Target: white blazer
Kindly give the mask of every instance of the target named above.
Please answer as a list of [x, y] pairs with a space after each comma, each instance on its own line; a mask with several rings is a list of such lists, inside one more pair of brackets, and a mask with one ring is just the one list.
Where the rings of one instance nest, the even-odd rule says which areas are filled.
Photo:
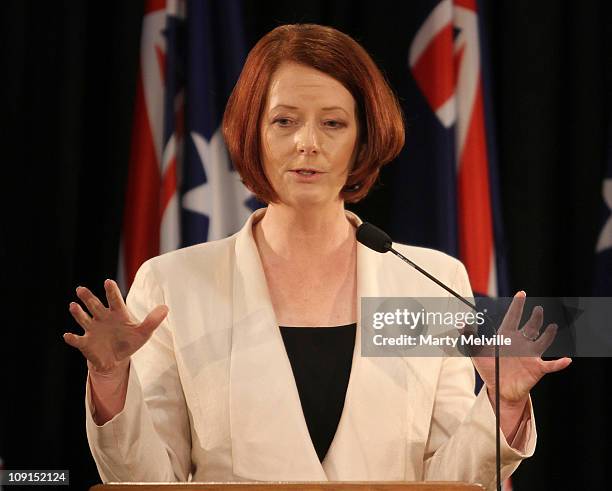
[[[474, 396], [474, 370], [469, 358], [361, 357], [360, 319], [343, 412], [334, 438], [323, 463], [319, 461], [307, 429], [291, 367], [281, 337], [252, 230], [253, 223], [264, 213], [265, 209], [254, 212], [239, 233], [225, 239], [185, 248], [151, 259], [140, 267], [126, 303], [136, 318], [143, 318], [156, 304], [167, 304], [171, 311], [150, 340], [132, 357], [125, 408], [105, 425], [97, 426], [93, 420], [89, 380], [86, 385], [86, 427], [90, 448], [103, 481], [282, 481], [453, 480], [477, 482], [492, 490], [495, 478], [495, 419], [485, 390]], [[357, 244], [357, 297], [397, 296], [418, 297], [447, 296], [444, 290], [390, 254], [378, 254]], [[395, 244], [396, 248], [463, 295], [472, 296], [465, 268], [458, 260], [434, 250]], [[536, 433], [531, 403], [512, 446], [502, 441], [503, 478], [511, 474], [523, 458], [533, 455]], [[347, 210], [347, 218], [357, 225], [362, 221]]]

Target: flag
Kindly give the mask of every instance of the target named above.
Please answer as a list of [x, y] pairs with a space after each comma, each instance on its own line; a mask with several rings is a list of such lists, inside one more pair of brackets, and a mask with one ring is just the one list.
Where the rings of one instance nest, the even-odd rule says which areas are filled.
[[487, 57], [483, 55], [482, 33], [476, 0], [445, 0], [427, 2], [429, 7], [410, 45], [409, 56], [410, 71], [417, 87], [434, 117], [424, 131], [429, 132], [432, 144], [441, 146], [423, 155], [430, 161], [436, 160], [437, 179], [443, 182], [436, 184], [438, 198], [445, 201], [438, 216], [443, 231], [439, 236], [438, 247], [460, 258], [466, 267], [474, 293], [495, 296], [507, 293], [505, 262], [497, 250], [501, 247], [501, 217], [492, 118], [488, 96]]
[[[509, 295], [503, 244], [501, 211], [491, 102], [489, 96], [489, 84], [486, 46], [477, 0], [419, 0], [414, 7], [421, 20], [410, 42], [408, 62], [413, 82], [407, 98], [408, 108], [421, 108], [419, 121], [409, 124], [407, 132], [406, 170], [429, 169], [430, 193], [433, 197], [426, 209], [431, 212], [429, 216], [422, 214], [421, 220], [434, 220], [435, 226], [420, 223], [430, 236], [430, 245], [457, 257], [464, 263], [475, 295], [493, 297]], [[504, 482], [504, 490], [512, 490], [511, 481]], [[475, 391], [481, 390], [482, 382], [478, 376]]]
[[593, 294], [597, 296], [612, 296], [612, 121], [609, 126], [607, 165], [604, 175], [601, 192], [602, 196], [601, 228], [597, 240], [595, 250], [595, 275], [593, 289]]
[[149, 258], [178, 248], [225, 237], [237, 231], [249, 215], [259, 204], [241, 182], [231, 163], [222, 137], [221, 122], [226, 101], [240, 73], [246, 54], [239, 0], [208, 2], [180, 0], [147, 0], [143, 22], [130, 158], [120, 250], [118, 279], [123, 291], [129, 287], [139, 266]]

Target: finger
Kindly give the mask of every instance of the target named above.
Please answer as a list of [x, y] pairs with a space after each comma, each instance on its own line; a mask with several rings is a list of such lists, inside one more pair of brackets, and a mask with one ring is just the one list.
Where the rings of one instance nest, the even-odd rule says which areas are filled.
[[103, 316], [106, 310], [105, 306], [102, 303], [89, 289], [85, 287], [79, 286], [76, 291], [77, 296], [83, 301], [90, 313], [94, 318], [98, 318]]
[[571, 358], [566, 357], [557, 360], [547, 361], [543, 361], [543, 369], [545, 373], [550, 373], [559, 371], [565, 368], [571, 364], [572, 360]]
[[75, 302], [71, 302], [69, 305], [69, 310], [71, 314], [76, 321], [83, 329], [87, 331], [92, 320], [90, 316], [85, 312], [79, 304]]
[[81, 350], [84, 346], [84, 337], [82, 336], [78, 336], [72, 333], [63, 333], [63, 338], [66, 343], [71, 346], [77, 349]]
[[555, 337], [558, 330], [558, 325], [553, 323], [548, 325], [538, 340], [534, 343], [540, 353], [544, 353], [550, 346], [554, 340]]
[[522, 329], [525, 336], [529, 338], [534, 339], [538, 337], [543, 321], [543, 308], [540, 306], [536, 306], [532, 311], [532, 313], [529, 319], [525, 324]]
[[511, 333], [516, 331], [518, 327], [522, 315], [526, 294], [524, 291], [520, 291], [515, 294], [502, 323], [499, 332]]
[[126, 307], [125, 303], [122, 296], [121, 292], [116, 282], [110, 279], [104, 281], [104, 286], [107, 300], [109, 307], [112, 311], [123, 311]]
[[168, 307], [165, 305], [159, 305], [151, 311], [137, 328], [139, 330], [147, 335], [147, 337], [151, 335], [153, 331], [157, 328], [166, 317], [169, 311]]

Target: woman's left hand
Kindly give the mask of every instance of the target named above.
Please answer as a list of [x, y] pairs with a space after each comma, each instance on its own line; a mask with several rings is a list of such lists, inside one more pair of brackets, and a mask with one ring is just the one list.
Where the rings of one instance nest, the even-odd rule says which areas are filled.
[[[511, 351], [522, 355], [527, 353], [531, 356], [500, 356], [499, 360], [500, 366], [500, 402], [510, 404], [519, 404], [527, 400], [530, 391], [545, 374], [559, 371], [567, 367], [572, 362], [571, 358], [562, 358], [557, 360], [547, 361], [542, 360], [541, 356], [551, 344], [555, 337], [558, 327], [554, 324], [549, 324], [541, 335], [539, 335], [543, 320], [543, 308], [535, 307], [530, 318], [520, 331], [519, 324], [522, 314], [526, 296], [525, 292], [520, 291], [515, 295], [497, 333], [511, 339]], [[491, 395], [495, 388], [494, 356], [474, 356], [471, 360]], [[500, 353], [504, 350], [504, 346], [500, 346]]]

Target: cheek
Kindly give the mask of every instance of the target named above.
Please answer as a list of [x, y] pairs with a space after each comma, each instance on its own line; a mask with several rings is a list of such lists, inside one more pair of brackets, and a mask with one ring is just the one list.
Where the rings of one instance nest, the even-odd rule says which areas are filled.
[[352, 160], [356, 157], [356, 138], [348, 138], [338, 147], [337, 156], [339, 162], [340, 160], [343, 164], [343, 167], [350, 168], [353, 164]]
[[278, 167], [283, 165], [287, 152], [291, 145], [287, 142], [287, 138], [281, 138], [272, 131], [264, 131], [262, 134], [262, 152], [264, 156], [264, 166], [269, 168], [271, 170], [278, 169]]
[[268, 177], [270, 177], [270, 171], [273, 169], [274, 165], [275, 158], [273, 149], [275, 148], [272, 140], [271, 142], [270, 134], [264, 130], [262, 130], [261, 137], [261, 152], [263, 167], [265, 172]]

